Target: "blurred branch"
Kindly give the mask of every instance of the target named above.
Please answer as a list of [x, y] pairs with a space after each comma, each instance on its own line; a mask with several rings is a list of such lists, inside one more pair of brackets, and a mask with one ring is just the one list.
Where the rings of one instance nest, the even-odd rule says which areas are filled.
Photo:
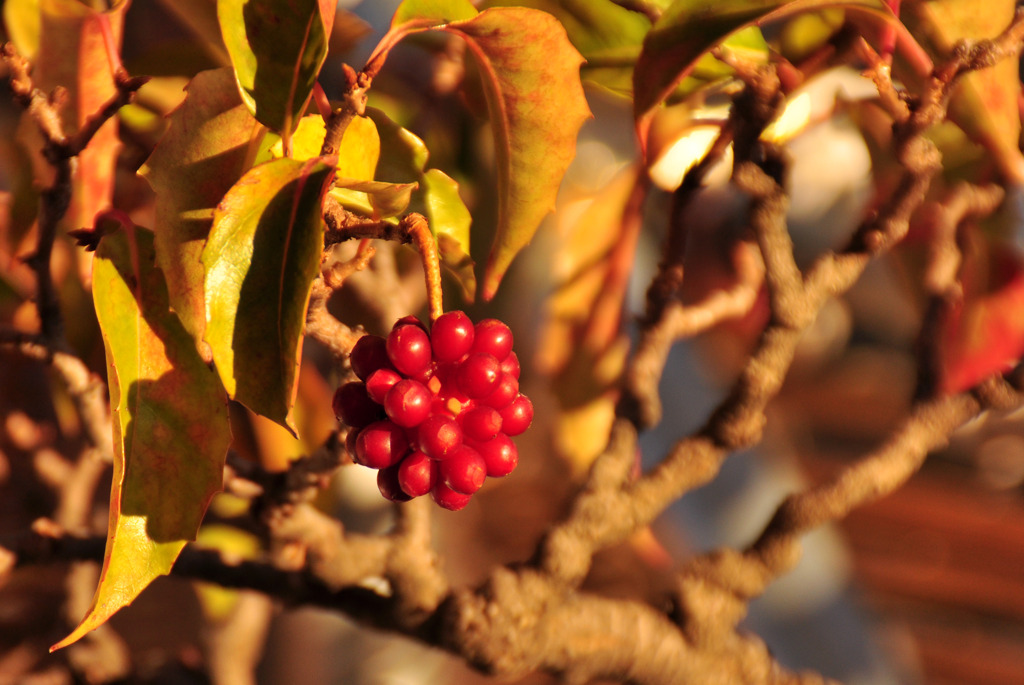
[[291, 460], [286, 471], [267, 471], [258, 464], [239, 457], [235, 452], [228, 452], [227, 465], [231, 473], [228, 481], [242, 479], [257, 487], [258, 493], [255, 508], [257, 512], [275, 507], [307, 501], [324, 487], [326, 483], [339, 467], [352, 463], [337, 430], [333, 431], [324, 442], [313, 454]]
[[0, 349], [11, 349], [30, 359], [48, 363], [61, 377], [80, 415], [89, 440], [99, 451], [101, 457], [108, 463], [113, 460], [113, 444], [105, 385], [99, 377], [92, 373], [82, 360], [70, 352], [58, 349], [47, 343], [43, 335], [0, 329]]
[[[912, 213], [920, 206], [942, 161], [934, 145], [923, 134], [944, 117], [952, 79], [970, 67], [961, 53], [949, 64], [940, 67], [922, 95], [894, 125], [894, 146], [905, 171], [897, 188], [875, 217], [863, 223], [846, 250], [819, 258], [804, 276], [795, 263], [785, 218], [788, 202], [782, 183], [785, 163], [778, 151], [759, 140], [760, 132], [774, 114], [768, 104], [777, 101], [769, 78], [759, 73], [747, 74], [747, 95], [739, 97], [734, 105], [741, 127], [735, 131], [733, 182], [751, 198], [748, 219], [761, 251], [772, 318], [728, 395], [700, 432], [677, 443], [661, 463], [631, 484], [622, 465], [635, 448], [636, 434], [622, 417], [614, 424], [609, 450], [596, 461], [587, 484], [574, 500], [570, 514], [545, 537], [538, 560], [540, 569], [572, 588], [588, 573], [592, 553], [620, 541], [654, 519], [669, 504], [685, 492], [712, 479], [729, 453], [758, 443], [763, 431], [766, 405], [779, 391], [803, 330], [812, 323], [824, 302], [851, 287], [871, 260], [905, 237]], [[885, 451], [831, 489], [816, 491], [787, 505], [752, 549], [761, 568], [787, 570], [794, 561], [795, 535], [905, 481], [932, 447], [944, 442], [953, 429], [988, 406], [1020, 405], [1004, 387], [998, 401], [981, 401], [968, 394], [945, 400], [944, 409], [923, 408]], [[775, 575], [766, 572], [753, 593], [740, 594], [730, 613], [720, 601], [702, 613], [689, 606], [690, 616], [700, 620], [687, 628], [691, 633], [709, 630], [731, 636], [735, 623], [746, 613], [746, 601], [760, 592]], [[750, 570], [733, 563], [723, 573], [733, 585], [747, 587]], [[693, 570], [696, 586], [726, 584], [699, 569]], [[649, 323], [641, 332], [641, 350], [652, 330], [661, 331]], [[971, 65], [986, 62], [971, 51]], [[620, 414], [644, 426], [644, 422], [620, 410]], [[979, 391], [987, 397], [994, 394], [987, 386]], [[723, 558], [732, 559], [736, 554], [723, 553]]]
[[935, 395], [940, 385], [943, 332], [953, 310], [963, 302], [963, 288], [960, 280], [963, 255], [960, 248], [961, 228], [966, 221], [982, 218], [995, 212], [1001, 204], [1005, 195], [1004, 189], [997, 185], [977, 186], [964, 181], [955, 186], [941, 203], [933, 203], [926, 219], [932, 234], [929, 244], [928, 262], [924, 278], [924, 285], [929, 297], [919, 335], [917, 349], [918, 373], [915, 397], [923, 400]]
[[328, 348], [338, 363], [347, 358], [352, 348], [361, 335], [344, 324], [331, 314], [327, 308], [328, 301], [334, 290], [323, 277], [319, 277], [313, 281], [306, 317], [305, 333]]
[[853, 509], [890, 494], [901, 486], [921, 467], [929, 453], [946, 445], [954, 431], [987, 409], [1010, 410], [1024, 405], [1024, 378], [1019, 371], [1013, 379], [991, 378], [971, 391], [919, 403], [900, 427], [886, 443], [827, 482], [786, 498], [756, 541], [743, 551], [720, 549], [696, 558], [684, 567], [680, 580], [680, 601], [686, 620], [699, 625], [729, 617], [722, 607], [733, 606], [729, 630], [744, 616], [746, 603], [761, 594], [771, 582], [794, 567], [800, 557], [799, 536], [823, 524], [843, 518]]

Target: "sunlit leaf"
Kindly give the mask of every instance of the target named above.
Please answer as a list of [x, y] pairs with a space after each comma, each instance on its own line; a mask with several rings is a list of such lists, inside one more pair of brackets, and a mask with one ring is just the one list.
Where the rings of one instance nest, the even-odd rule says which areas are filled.
[[333, 24], [335, 3], [327, 0], [218, 0], [218, 14], [222, 35], [233, 65], [243, 100], [257, 120], [288, 139], [305, 110], [318, 74], [327, 54], [328, 38]]
[[[538, 347], [538, 367], [548, 375], [564, 374], [583, 348], [603, 352], [617, 337], [626, 284], [615, 270], [618, 251], [634, 249], [629, 239], [635, 240], [638, 205], [631, 202], [641, 177], [638, 167], [633, 165], [622, 170], [598, 192], [572, 200], [572, 208], [560, 213], [557, 228], [557, 245], [551, 265], [553, 289], [547, 300], [545, 321], [541, 332], [542, 342]], [[576, 377], [558, 387], [560, 400], [566, 407], [587, 401], [608, 388], [608, 379], [594, 381], [595, 368], [584, 365], [572, 373], [586, 373], [589, 378]]]
[[461, 286], [463, 297], [468, 301], [473, 301], [476, 289], [475, 265], [470, 256], [470, 232], [471, 216], [458, 191], [458, 184], [440, 169], [426, 169], [430, 155], [424, 143], [419, 137], [393, 121], [382, 111], [368, 108], [367, 113], [374, 120], [381, 135], [381, 157], [376, 170], [376, 177], [382, 180], [419, 183], [419, 187], [411, 194], [409, 211], [418, 211], [427, 216], [433, 233], [437, 241], [442, 264]]
[[412, 192], [418, 187], [416, 183], [395, 184], [376, 181], [366, 181], [353, 179], [337, 178], [335, 185], [330, 194], [346, 207], [364, 212], [378, 219], [392, 218], [402, 214], [408, 208]]
[[603, 451], [614, 416], [618, 384], [625, 363], [628, 346], [620, 327], [627, 282], [621, 264], [631, 264], [638, 234], [642, 175], [640, 166], [634, 164], [621, 171], [599, 191], [580, 198], [570, 198], [558, 216], [554, 257], [551, 261], [553, 288], [546, 301], [545, 315], [539, 334], [537, 368], [549, 377], [558, 402], [557, 412], [553, 415], [553, 438], [556, 451], [577, 478], [586, 473], [595, 458]]
[[291, 411], [295, 400], [297, 373], [310, 287], [319, 269], [323, 238], [321, 200], [333, 177], [333, 158], [299, 161], [283, 157], [253, 168], [226, 194], [215, 212], [213, 226], [201, 260], [206, 273], [205, 284], [207, 322], [205, 340], [211, 347], [214, 361], [228, 394], [252, 410], [294, 431]]
[[6, 0], [3, 4], [3, 22], [7, 35], [20, 54], [30, 60], [34, 60], [39, 47], [40, 33], [40, 0]]
[[844, 8], [848, 11], [866, 13], [880, 21], [895, 22], [883, 0], [736, 0], [726, 3], [713, 0], [675, 0], [648, 34], [634, 72], [634, 106], [641, 142], [645, 141], [652, 109], [668, 97], [680, 82], [689, 75], [704, 54], [731, 34], [745, 27], [789, 16], [806, 11], [830, 8]]
[[104, 340], [113, 420], [115, 455], [107, 545], [98, 590], [83, 622], [54, 648], [66, 646], [103, 623], [119, 609], [133, 601], [153, 579], [169, 572], [184, 544], [195, 537], [206, 508], [221, 484], [223, 463], [230, 440], [226, 397], [217, 375], [201, 359], [189, 334], [168, 307], [167, 291], [161, 271], [156, 268], [152, 233], [133, 227], [102, 238], [96, 255], [92, 295]]
[[497, 231], [484, 276], [483, 297], [490, 300], [516, 254], [531, 240], [543, 218], [553, 210], [558, 187], [575, 153], [576, 136], [583, 123], [590, 115], [580, 80], [579, 69], [582, 59], [557, 20], [547, 13], [526, 8], [495, 8], [483, 12], [470, 21], [450, 24], [445, 28], [465, 37], [481, 73], [495, 142], [499, 191]]
[[[36, 56], [33, 76], [36, 86], [48, 93], [58, 86], [64, 88], [66, 104], [60, 109], [66, 133], [71, 134], [78, 130], [115, 95], [116, 91], [111, 63], [103, 28], [106, 23], [114, 46], [120, 46], [125, 12], [129, 4], [128, 0], [115, 1], [107, 12], [99, 12], [77, 0], [40, 0], [40, 44], [47, 47]], [[92, 226], [96, 213], [111, 208], [117, 157], [120, 146], [116, 118], [111, 118], [95, 134], [86, 148], [78, 155], [73, 183], [72, 205], [65, 216], [65, 225], [71, 229]], [[80, 251], [80, 277], [88, 283], [91, 270], [91, 256]]]
[[424, 175], [425, 194], [423, 198], [431, 229], [437, 240], [442, 265], [451, 273], [462, 288], [463, 298], [472, 303], [476, 289], [476, 280], [473, 268], [474, 264], [469, 254], [470, 244], [470, 227], [472, 218], [459, 193], [458, 183], [438, 169], [429, 169]]
[[396, 10], [391, 23], [392, 28], [413, 22], [435, 25], [472, 19], [478, 12], [468, 0], [404, 0]]
[[[399, 188], [386, 184], [372, 184], [380, 153], [380, 138], [374, 121], [367, 117], [355, 117], [346, 129], [337, 153], [336, 178], [349, 181], [331, 190], [332, 196], [349, 209], [370, 215], [377, 211], [383, 212], [380, 217], [390, 217], [402, 212], [408, 204], [408, 198], [411, 188]], [[326, 124], [319, 114], [305, 116], [299, 123], [292, 140], [292, 158], [298, 160], [312, 159], [319, 156], [326, 133]], [[283, 142], [279, 140], [270, 147], [271, 158], [279, 158], [284, 155]]]
[[204, 274], [200, 257], [212, 223], [214, 209], [228, 190], [246, 171], [254, 154], [254, 148], [263, 130], [242, 103], [230, 68], [199, 72], [189, 85], [186, 100], [171, 116], [168, 130], [140, 172], [146, 177], [156, 193], [155, 247], [158, 263], [166, 276], [171, 305], [187, 329], [197, 341], [202, 339], [206, 324]]
[[779, 31], [779, 51], [790, 62], [797, 63], [808, 57], [816, 50], [822, 47], [829, 38], [842, 26], [845, 17], [843, 11], [834, 8], [826, 10], [805, 13], [797, 16], [786, 22]]
[[[354, 117], [346, 129], [337, 153], [337, 176], [360, 180], [373, 180], [380, 153], [380, 138], [373, 120], [367, 117]], [[301, 118], [292, 140], [292, 158], [299, 160], [311, 159], [320, 155], [326, 132], [326, 125], [319, 113]], [[271, 148], [272, 157], [284, 157], [283, 144], [279, 139]]]
[[407, 129], [394, 122], [383, 111], [369, 106], [366, 110], [367, 117], [373, 120], [379, 134], [381, 154], [374, 174], [374, 178], [390, 182], [401, 183], [419, 181], [429, 159], [429, 152], [423, 140]]

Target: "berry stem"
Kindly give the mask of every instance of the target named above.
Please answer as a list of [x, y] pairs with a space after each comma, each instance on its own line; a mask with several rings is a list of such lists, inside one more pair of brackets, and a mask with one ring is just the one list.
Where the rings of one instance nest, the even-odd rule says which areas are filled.
[[401, 227], [407, 234], [415, 245], [420, 254], [423, 263], [430, 313], [431, 323], [444, 313], [439, 258], [436, 242], [425, 217], [417, 213], [410, 213], [401, 219]]

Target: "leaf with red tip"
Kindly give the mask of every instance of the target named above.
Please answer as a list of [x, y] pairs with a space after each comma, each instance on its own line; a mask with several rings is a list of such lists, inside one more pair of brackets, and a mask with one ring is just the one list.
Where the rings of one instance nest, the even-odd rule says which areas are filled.
[[203, 253], [207, 321], [205, 339], [211, 347], [214, 362], [230, 397], [295, 432], [292, 416], [305, 318], [311, 285], [319, 270], [323, 239], [321, 208], [323, 196], [334, 177], [335, 158], [316, 158], [305, 161], [282, 158], [256, 166], [228, 191], [215, 212], [213, 226]]
[[98, 588], [88, 613], [79, 626], [52, 649], [67, 646], [106, 621], [115, 612], [133, 601], [153, 579], [168, 573], [185, 543], [195, 538], [206, 507], [221, 485], [223, 464], [230, 438], [226, 396], [217, 375], [200, 358], [191, 337], [168, 306], [167, 290], [162, 272], [156, 268], [152, 233], [131, 227], [103, 238], [96, 252], [92, 295], [104, 340], [113, 423], [115, 457], [106, 550]]
[[233, 65], [242, 98], [257, 120], [288, 139], [308, 104], [318, 75], [327, 55], [329, 37], [333, 24], [336, 4], [330, 0], [218, 0], [218, 14], [222, 35]]
[[255, 146], [265, 129], [254, 119], [241, 101], [231, 68], [199, 72], [189, 84], [185, 101], [171, 114], [168, 129], [140, 172], [149, 182], [156, 194], [155, 248], [158, 262], [167, 280], [171, 306], [197, 341], [202, 339], [206, 323], [205, 304], [203, 287], [204, 275], [200, 257], [212, 223], [214, 209], [226, 193], [248, 168], [255, 153]]
[[550, 14], [529, 8], [500, 7], [484, 11], [471, 20], [449, 24], [444, 29], [465, 37], [482, 76], [496, 150], [499, 193], [497, 231], [484, 276], [483, 298], [492, 299], [505, 272], [518, 252], [529, 243], [543, 218], [553, 210], [559, 185], [574, 155], [577, 134], [584, 121], [591, 116], [582, 88], [579, 71], [583, 59], [569, 41], [563, 27]]

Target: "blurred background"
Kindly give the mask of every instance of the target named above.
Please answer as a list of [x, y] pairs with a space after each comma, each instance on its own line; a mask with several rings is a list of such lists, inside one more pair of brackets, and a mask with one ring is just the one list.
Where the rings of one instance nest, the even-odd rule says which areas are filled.
[[[745, 626], [762, 637], [782, 664], [796, 670], [813, 669], [852, 685], [937, 683], [991, 685], [1024, 683], [1024, 416], [990, 415], [966, 427], [901, 490], [806, 538], [802, 563], [753, 604]], [[587, 85], [593, 117], [584, 127], [558, 208], [515, 264], [494, 303], [466, 303], [450, 281], [446, 307], [463, 308], [476, 320], [495, 314], [511, 324], [523, 369], [523, 387], [537, 406], [534, 428], [519, 438], [520, 466], [512, 477], [489, 484], [462, 513], [436, 512], [437, 543], [455, 585], [480, 582], [494, 565], [526, 560], [549, 522], [563, 515], [568, 499], [605, 438], [614, 396], [608, 387], [583, 387], [572, 361], [620, 369], [626, 341], [614, 333], [599, 351], [576, 347], [571, 276], [582, 274], [586, 244], [612, 249], [621, 239], [602, 202], [628, 192], [637, 156], [630, 101], [609, 89]], [[782, 393], [770, 408], [768, 436], [759, 448], [730, 457], [716, 481], [685, 496], [646, 533], [598, 556], [586, 588], [602, 594], [662, 601], [682, 560], [722, 545], [743, 546], [755, 538], [785, 495], [831, 476], [884, 441], [906, 415], [915, 385], [914, 347], [924, 304], [904, 255], [879, 260], [847, 296], [829, 304], [809, 331]], [[260, 595], [223, 591], [172, 578], [159, 580], [110, 622], [128, 662], [99, 658], [109, 668], [83, 669], [70, 649], [50, 656], [45, 650], [77, 621], [74, 601], [96, 569], [93, 565], [18, 568], [0, 588], [0, 683], [245, 683], [244, 664], [256, 662], [257, 683], [487, 683], [455, 659], [402, 638], [371, 632], [325, 610], [277, 606]], [[465, 67], [458, 47], [428, 36], [398, 47], [374, 87], [371, 103], [424, 139], [434, 165], [455, 178], [474, 218], [472, 257], [484, 262], [495, 216], [493, 153], [478, 96], [458, 88]], [[122, 114], [115, 203], [142, 226], [153, 225], [153, 193], [137, 174], [195, 72], [227, 64], [211, 0], [136, 0], [126, 15], [123, 54], [129, 72], [156, 76]], [[873, 96], [853, 71], [824, 78], [815, 96], [833, 100], [828, 116], [800, 128], [790, 139], [791, 229], [802, 264], [848, 237], [872, 196], [873, 159], [854, 104]], [[68, 397], [46, 366], [0, 351], [0, 536], [14, 535], [55, 510], [60, 482], [85, 442]], [[665, 419], [642, 437], [640, 461], [646, 468], [660, 460], [675, 441], [700, 427], [720, 399], [764, 320], [756, 305], [751, 314], [676, 345], [661, 385]], [[17, 260], [31, 250], [37, 193], [31, 134], [5, 84], [0, 91], [0, 324], [32, 329], [31, 274]], [[300, 440], [234, 406], [235, 451], [272, 469], [314, 449], [334, 426], [329, 397], [341, 377], [324, 350], [307, 341], [299, 402]], [[418, 259], [409, 248], [382, 245], [371, 269], [352, 278], [330, 304], [339, 319], [381, 334], [397, 316], [425, 310]], [[681, 162], [667, 160], [649, 196], [623, 301], [622, 332], [632, 334], [665, 239], [664, 225]], [[360, 68], [399, 3], [392, 0], [341, 1], [322, 84], [329, 98], [341, 93], [341, 62]], [[373, 472], [354, 466], [341, 469], [319, 503], [355, 531], [386, 531], [392, 522], [391, 508], [378, 496]], [[75, 265], [82, 254], [64, 240], [54, 254], [71, 344], [97, 373], [104, 371], [102, 339]], [[743, 202], [727, 188], [725, 167], [693, 205], [694, 240], [711, 241], [742, 228]], [[243, 556], [259, 556], [259, 531], [237, 525], [244, 503], [224, 495], [214, 504], [200, 541]], [[104, 531], [109, 475], [99, 482], [91, 509], [92, 532]], [[722, 266], [713, 261], [693, 270], [695, 299], [702, 279], [714, 284]], [[246, 644], [224, 645], [225, 625], [250, 625]], [[387, 307], [373, 306], [384, 278], [391, 288]]]

